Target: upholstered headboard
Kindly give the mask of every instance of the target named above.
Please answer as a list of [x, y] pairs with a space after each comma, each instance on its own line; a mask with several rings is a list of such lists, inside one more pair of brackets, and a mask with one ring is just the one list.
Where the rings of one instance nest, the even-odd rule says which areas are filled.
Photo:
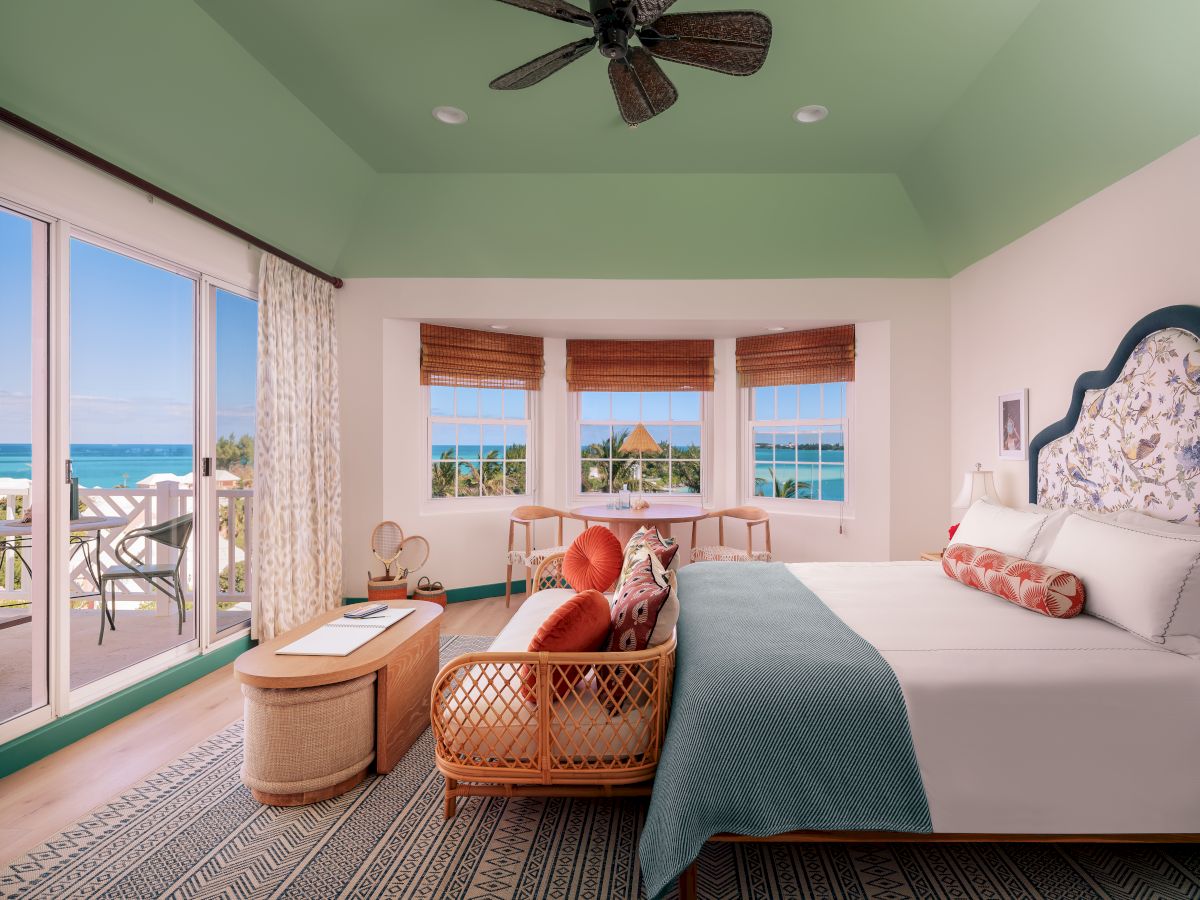
[[1029, 501], [1051, 508], [1067, 506], [1101, 512], [1133, 509], [1169, 521], [1200, 525], [1200, 306], [1171, 306], [1139, 320], [1122, 341], [1106, 370], [1082, 374], [1076, 381], [1066, 417], [1039, 433], [1030, 443]]

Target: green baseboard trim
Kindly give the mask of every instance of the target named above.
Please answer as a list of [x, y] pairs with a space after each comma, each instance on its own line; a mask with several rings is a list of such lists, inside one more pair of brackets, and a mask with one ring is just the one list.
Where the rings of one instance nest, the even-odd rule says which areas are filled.
[[81, 709], [63, 716], [0, 746], [0, 779], [100, 729], [223, 666], [251, 647], [253, 643], [248, 635], [214, 651], [185, 661]]
[[[506, 582], [495, 583], [450, 589], [446, 590], [448, 603], [460, 602], [487, 598], [504, 596], [506, 591]], [[512, 590], [513, 594], [523, 593], [525, 589], [525, 580], [512, 582]], [[344, 605], [366, 601], [367, 597], [346, 597], [342, 599]]]

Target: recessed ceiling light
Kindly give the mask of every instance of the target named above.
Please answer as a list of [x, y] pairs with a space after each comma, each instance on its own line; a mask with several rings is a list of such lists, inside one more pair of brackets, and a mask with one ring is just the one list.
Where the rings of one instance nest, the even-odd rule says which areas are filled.
[[501, 331], [507, 330], [510, 326], [506, 324], [491, 324], [490, 328], [494, 330]]
[[803, 124], [807, 124], [819, 122], [826, 118], [830, 112], [825, 106], [819, 105], [807, 105], [798, 109], [793, 113], [793, 117], [796, 122]]
[[432, 114], [439, 121], [445, 124], [454, 125], [464, 124], [468, 119], [467, 114], [462, 110], [458, 108], [450, 106], [438, 106], [433, 109]]
[[782, 326], [769, 326], [766, 330], [770, 332], [781, 332], [786, 329]]

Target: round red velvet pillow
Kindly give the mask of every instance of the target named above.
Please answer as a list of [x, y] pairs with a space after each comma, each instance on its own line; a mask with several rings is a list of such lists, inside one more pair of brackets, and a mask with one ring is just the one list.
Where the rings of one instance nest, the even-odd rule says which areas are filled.
[[[584, 590], [565, 602], [549, 614], [531, 640], [528, 648], [529, 652], [595, 652], [607, 640], [611, 615], [609, 604], [604, 595], [595, 590]], [[572, 687], [584, 677], [588, 666], [562, 666], [555, 669], [551, 681], [551, 689], [555, 698], [562, 699], [569, 695]], [[522, 695], [530, 702], [536, 702], [536, 666], [524, 665], [520, 673]]]
[[579, 591], [595, 590], [603, 592], [611, 587], [620, 573], [623, 562], [623, 550], [618, 539], [608, 528], [601, 526], [591, 526], [581, 533], [567, 550], [562, 566], [563, 575], [574, 590]]

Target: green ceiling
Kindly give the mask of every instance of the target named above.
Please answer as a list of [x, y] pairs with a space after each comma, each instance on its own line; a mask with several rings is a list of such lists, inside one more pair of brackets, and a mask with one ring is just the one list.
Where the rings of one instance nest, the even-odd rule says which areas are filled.
[[[667, 64], [681, 99], [668, 113], [634, 131], [620, 125], [598, 54], [523, 92], [490, 92], [489, 78], [576, 36], [574, 27], [487, 0], [0, 0], [0, 102], [304, 258], [345, 275], [465, 275], [615, 277], [933, 276], [951, 274], [1200, 132], [1200, 1], [1180, 0], [760, 0], [746, 4], [770, 14], [776, 29], [771, 55], [761, 73], [745, 80]], [[806, 103], [826, 103], [833, 112], [821, 125], [798, 127], [788, 114]], [[439, 104], [461, 105], [472, 117], [466, 126], [444, 127], [429, 114]], [[738, 7], [729, 0], [679, 0], [678, 10]]]

